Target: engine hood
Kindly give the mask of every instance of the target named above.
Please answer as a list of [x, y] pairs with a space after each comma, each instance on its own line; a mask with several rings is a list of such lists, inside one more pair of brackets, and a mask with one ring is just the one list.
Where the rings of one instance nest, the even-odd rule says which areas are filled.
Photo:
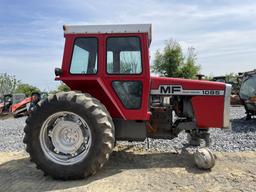
[[151, 77], [151, 87], [150, 94], [158, 96], [182, 96], [189, 98], [192, 105], [193, 112], [196, 122], [197, 127], [202, 128], [216, 127], [223, 128], [227, 128], [230, 126], [229, 115], [229, 110], [231, 89], [231, 85], [219, 82], [215, 82], [200, 80], [192, 80], [177, 78], [155, 77]]

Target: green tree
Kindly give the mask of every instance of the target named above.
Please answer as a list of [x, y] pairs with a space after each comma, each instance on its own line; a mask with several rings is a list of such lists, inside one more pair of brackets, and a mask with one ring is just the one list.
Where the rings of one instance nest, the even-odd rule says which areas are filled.
[[62, 91], [66, 92], [71, 90], [65, 83], [61, 82], [62, 83], [58, 86], [57, 91], [58, 92]]
[[32, 93], [36, 92], [40, 92], [40, 89], [34, 86], [27, 84], [22, 84], [24, 83], [20, 84], [19, 84], [16, 89], [15, 92], [18, 93], [23, 93], [27, 96], [31, 96]]
[[178, 77], [180, 77], [188, 79], [195, 79], [197, 74], [198, 74], [200, 70], [200, 66], [196, 64], [196, 55], [193, 47], [189, 47], [191, 48], [188, 48], [188, 54], [187, 58], [184, 59], [184, 63], [182, 63], [178, 69]]
[[20, 83], [20, 80], [17, 80], [15, 76], [9, 75], [5, 73], [1, 74], [0, 75], [0, 96], [5, 94], [9, 94], [14, 92], [17, 87]]
[[182, 51], [181, 45], [177, 42], [173, 40], [168, 40], [170, 41], [167, 41], [165, 46], [162, 52], [159, 50], [157, 50], [153, 67], [152, 66], [152, 71], [166, 77], [176, 77], [189, 78], [191, 79], [196, 77], [200, 70], [200, 66], [196, 64], [196, 58], [195, 49], [191, 47], [189, 48], [188, 49], [188, 54], [187, 58]]
[[239, 94], [239, 92], [241, 85], [241, 79], [240, 79], [238, 74], [234, 73], [230, 73], [225, 75], [227, 83], [232, 85], [232, 94]]

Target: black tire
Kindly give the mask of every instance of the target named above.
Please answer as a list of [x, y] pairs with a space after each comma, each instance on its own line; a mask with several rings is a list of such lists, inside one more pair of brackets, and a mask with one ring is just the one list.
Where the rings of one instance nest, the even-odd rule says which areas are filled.
[[[47, 175], [49, 175], [56, 179], [66, 180], [81, 179], [96, 173], [104, 164], [108, 159], [113, 149], [114, 143], [114, 125], [111, 117], [103, 104], [102, 104], [96, 99], [87, 94], [79, 93], [71, 91], [72, 92], [61, 92], [50, 96], [46, 99], [39, 102], [36, 108], [27, 119], [25, 129], [24, 127], [25, 136], [23, 141], [26, 145], [26, 150], [29, 154], [32, 162], [36, 163], [38, 169], [40, 169]], [[40, 130], [45, 120], [51, 115], [61, 111], [68, 111], [77, 114], [85, 120], [89, 126], [91, 132], [92, 142], [87, 154], [81, 161], [71, 165], [62, 165], [52, 161], [46, 156], [42, 149], [39, 139]]]

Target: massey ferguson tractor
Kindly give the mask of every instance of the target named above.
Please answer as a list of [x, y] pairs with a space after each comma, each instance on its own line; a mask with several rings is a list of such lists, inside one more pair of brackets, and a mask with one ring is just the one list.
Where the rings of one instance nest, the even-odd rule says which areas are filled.
[[[206, 146], [210, 144], [208, 128], [229, 128], [230, 124], [229, 117], [229, 110], [231, 86], [224, 83], [199, 80], [190, 80], [178, 78], [152, 77], [150, 73], [149, 49], [152, 37], [151, 36], [151, 24], [132, 24], [128, 25], [98, 25], [76, 26], [64, 26], [65, 47], [62, 64], [62, 68], [55, 68], [56, 80], [60, 80], [69, 86], [73, 91], [56, 93], [39, 102], [26, 121], [24, 142], [26, 146], [26, 150], [30, 155], [31, 159], [45, 174], [57, 179], [67, 180], [84, 178], [96, 173], [108, 160], [116, 141], [120, 140], [133, 141], [143, 141], [147, 138], [166, 139], [173, 139], [182, 131], [186, 131], [190, 139], [190, 144], [197, 145], [203, 142]], [[206, 148], [199, 148], [195, 154], [195, 161], [198, 166], [205, 169], [211, 169], [214, 165], [214, 155]]]

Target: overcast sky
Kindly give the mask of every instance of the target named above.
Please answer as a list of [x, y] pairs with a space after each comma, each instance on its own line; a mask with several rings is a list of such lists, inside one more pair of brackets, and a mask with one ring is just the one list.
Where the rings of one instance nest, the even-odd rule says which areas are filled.
[[232, 72], [251, 70], [255, 68], [256, 60], [256, 0], [204, 0], [157, 0], [127, 0], [123, 1], [119, 0], [106, 0], [102, 1], [90, 0], [46, 0], [42, 1], [14, 0], [0, 0], [0, 73], [8, 73], [14, 75], [19, 79], [26, 83], [34, 85], [44, 90], [50, 90], [55, 88], [57, 84], [54, 80], [54, 68], [61, 66], [64, 42], [62, 24], [90, 24], [123, 23], [153, 23], [153, 40], [151, 46], [151, 54], [152, 58], [157, 48], [163, 48], [165, 40], [172, 38], [180, 42], [185, 52], [188, 46], [193, 46], [198, 56], [198, 62], [201, 66], [201, 73], [209, 75], [220, 75]]

